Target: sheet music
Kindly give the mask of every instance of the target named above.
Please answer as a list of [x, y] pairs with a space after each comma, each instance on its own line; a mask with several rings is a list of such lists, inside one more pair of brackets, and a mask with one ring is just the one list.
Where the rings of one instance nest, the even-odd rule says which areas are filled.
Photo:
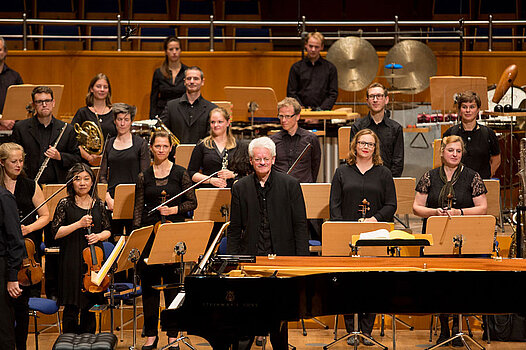
[[91, 276], [91, 282], [99, 286], [102, 282], [105, 276], [108, 274], [109, 270], [120, 254], [125, 244], [125, 236], [121, 236], [119, 240], [115, 246], [112, 252], [98, 273], [92, 271]]

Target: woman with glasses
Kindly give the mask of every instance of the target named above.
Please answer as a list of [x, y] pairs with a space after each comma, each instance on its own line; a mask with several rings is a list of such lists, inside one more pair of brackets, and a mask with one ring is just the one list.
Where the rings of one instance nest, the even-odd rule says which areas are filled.
[[[426, 233], [426, 219], [431, 216], [444, 216], [481, 215], [485, 214], [487, 209], [486, 188], [480, 175], [460, 162], [465, 151], [464, 142], [460, 136], [455, 135], [442, 138], [441, 151], [442, 166], [431, 170], [425, 173], [418, 182], [413, 207], [414, 214], [424, 218], [422, 232]], [[440, 314], [441, 332], [436, 344], [441, 344], [450, 337], [450, 331], [447, 314]], [[453, 317], [453, 334], [458, 333], [459, 326], [457, 317]], [[462, 346], [462, 341], [458, 337], [452, 341], [452, 346]]]
[[[150, 156], [147, 143], [144, 139], [137, 135], [132, 135], [131, 131], [131, 127], [136, 111], [136, 107], [123, 103], [115, 103], [112, 107], [114, 124], [117, 130], [117, 135], [109, 139], [106, 148], [100, 169], [100, 182], [108, 184], [108, 189], [105, 200], [108, 210], [113, 211], [114, 207], [115, 189], [118, 184], [135, 184], [140, 173], [148, 168], [150, 164]], [[123, 234], [123, 228], [126, 228], [126, 234], [131, 234], [132, 224], [131, 220], [122, 220], [112, 220], [112, 235], [117, 236]]]
[[[185, 220], [185, 214], [197, 208], [197, 201], [193, 189], [187, 192], [166, 205], [161, 206], [153, 214], [149, 214], [150, 210], [160, 205], [166, 200], [175, 196], [192, 186], [192, 182], [186, 170], [182, 167], [173, 163], [168, 158], [172, 148], [171, 140], [167, 132], [161, 131], [155, 131], [150, 140], [150, 149], [153, 155], [153, 164], [138, 176], [135, 194], [134, 221], [134, 228], [157, 224], [164, 216], [167, 221], [174, 222], [181, 222]], [[159, 314], [160, 292], [152, 287], [161, 284], [161, 277], [164, 284], [175, 283], [179, 282], [179, 277], [176, 273], [173, 265], [159, 265], [147, 266], [143, 260], [149, 256], [155, 237], [155, 231], [150, 237], [142, 253], [138, 267], [143, 293], [144, 333], [147, 339], [142, 349], [147, 350], [156, 349], [158, 341], [157, 333]], [[166, 306], [170, 304], [177, 294], [177, 289], [166, 289], [164, 293]], [[167, 334], [170, 342], [177, 338], [178, 332], [174, 330], [168, 330]], [[168, 349], [178, 349], [178, 346], [173, 346]]]
[[[335, 172], [331, 185], [330, 204], [330, 220], [376, 222], [392, 222], [397, 207], [395, 187], [390, 170], [383, 166], [380, 154], [379, 140], [376, 134], [367, 128], [357, 132], [351, 143], [349, 155], [346, 164], [340, 165]], [[359, 314], [359, 328], [366, 336], [371, 337], [376, 314]], [[354, 316], [344, 315], [346, 330], [351, 333], [354, 329]], [[354, 345], [358, 338], [350, 336], [347, 341], [349, 345]], [[364, 345], [373, 345], [373, 341], [363, 338]]]
[[231, 187], [236, 174], [228, 168], [237, 149], [237, 144], [230, 127], [230, 116], [227, 110], [221, 107], [216, 107], [210, 113], [210, 135], [197, 144], [192, 153], [188, 167], [188, 171], [191, 178], [196, 183], [219, 170], [217, 175], [205, 181], [203, 187], [213, 187], [220, 188]]
[[174, 36], [170, 36], [165, 39], [164, 43], [165, 59], [160, 67], [156, 69], [153, 76], [150, 98], [150, 119], [153, 119], [156, 115], [160, 115], [163, 111], [168, 101], [174, 99], [181, 97], [185, 93], [184, 78], [185, 71], [188, 67], [182, 63], [180, 59], [181, 49], [181, 45], [179, 39]]
[[[101, 131], [104, 138], [108, 136], [113, 137], [117, 134], [115, 125], [113, 121], [113, 113], [111, 107], [111, 85], [107, 76], [102, 73], [98, 73], [90, 82], [88, 89], [88, 93], [86, 97], [86, 106], [80, 108], [76, 113], [71, 123], [74, 126], [77, 122], [80, 126], [86, 121], [90, 121], [95, 123]], [[88, 154], [80, 145], [79, 147], [82, 158], [91, 165], [95, 166], [100, 165], [101, 155]]]

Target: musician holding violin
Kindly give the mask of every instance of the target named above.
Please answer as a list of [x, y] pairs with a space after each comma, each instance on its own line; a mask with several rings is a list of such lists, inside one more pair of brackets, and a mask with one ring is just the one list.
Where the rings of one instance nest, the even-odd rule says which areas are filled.
[[[442, 165], [425, 173], [420, 179], [417, 185], [413, 209], [414, 214], [424, 218], [422, 233], [426, 232], [426, 219], [431, 216], [447, 216], [482, 215], [486, 213], [487, 205], [486, 194], [487, 190], [481, 177], [478, 173], [463, 164], [461, 160], [465, 151], [465, 147], [461, 136], [454, 135], [442, 138], [441, 152]], [[450, 331], [447, 314], [440, 315], [441, 332], [436, 344], [442, 343], [450, 337]], [[453, 334], [457, 333], [459, 327], [458, 317], [453, 317]], [[462, 341], [458, 337], [452, 341], [454, 346], [462, 346]]]
[[[87, 266], [83, 260], [83, 251], [92, 245], [99, 254], [97, 258], [102, 260], [102, 242], [110, 237], [110, 220], [102, 200], [97, 197], [96, 182], [94, 174], [90, 167], [83, 163], [78, 163], [71, 168], [67, 176], [68, 180], [73, 179], [67, 186], [67, 197], [60, 200], [56, 208], [52, 225], [52, 229], [60, 246], [59, 265], [59, 273], [58, 304], [64, 305], [63, 320], [63, 333], [95, 333], [96, 327], [95, 313], [88, 312], [93, 305], [104, 302], [103, 292], [90, 293], [91, 286], [82, 283], [82, 276], [84, 272], [93, 266]], [[87, 249], [85, 255], [90, 256], [91, 249]], [[103, 261], [96, 262], [101, 265]], [[80, 324], [78, 322], [80, 312]], [[92, 261], [87, 261], [91, 265]]]
[[[172, 149], [171, 139], [168, 133], [164, 131], [157, 131], [152, 134], [150, 141], [150, 149], [153, 155], [153, 164], [145, 171], [139, 174], [136, 186], [134, 214], [134, 228], [157, 224], [163, 220], [173, 222], [180, 222], [184, 221], [186, 213], [193, 210], [197, 207], [197, 202], [193, 188], [166, 205], [160, 206], [153, 214], [149, 215], [150, 211], [158, 206], [192, 186], [192, 182], [186, 170], [182, 167], [171, 162], [168, 157]], [[159, 316], [160, 292], [151, 286], [162, 284], [175, 283], [179, 281], [179, 277], [175, 272], [174, 265], [163, 265], [147, 266], [143, 259], [149, 256], [155, 237], [155, 231], [150, 237], [141, 255], [138, 267], [142, 287], [144, 320], [144, 334], [148, 338], [142, 349], [147, 350], [155, 349], [158, 341], [157, 331]], [[166, 306], [170, 304], [177, 292], [175, 289], [166, 289], [164, 293]], [[169, 341], [174, 341], [177, 337], [177, 331], [172, 330], [168, 332]]]
[[29, 320], [29, 311], [28, 302], [30, 297], [41, 297], [41, 281], [43, 272], [40, 264], [41, 260], [39, 247], [42, 240], [42, 229], [50, 221], [48, 206], [41, 206], [37, 211], [33, 210], [44, 202], [44, 196], [39, 186], [32, 180], [26, 177], [23, 171], [24, 159], [25, 154], [22, 146], [15, 143], [5, 143], [0, 146], [0, 186], [4, 187], [14, 195], [20, 218], [27, 218], [20, 226], [25, 239], [27, 255], [24, 259], [21, 272], [19, 272], [19, 283], [22, 287], [22, 294], [19, 298], [14, 299], [16, 348], [19, 350], [26, 349]]

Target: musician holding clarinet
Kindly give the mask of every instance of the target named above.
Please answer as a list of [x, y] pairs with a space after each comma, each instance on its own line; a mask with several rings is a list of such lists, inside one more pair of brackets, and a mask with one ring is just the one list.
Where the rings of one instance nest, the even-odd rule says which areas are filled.
[[[134, 228], [141, 227], [166, 221], [175, 222], [182, 222], [185, 218], [185, 213], [194, 210], [197, 206], [197, 202], [193, 188], [165, 205], [163, 203], [191, 187], [192, 182], [186, 170], [182, 167], [171, 162], [168, 157], [172, 149], [171, 139], [168, 133], [164, 131], [155, 131], [151, 137], [150, 142], [150, 149], [153, 155], [153, 165], [143, 172], [139, 174], [136, 186], [134, 214]], [[151, 286], [161, 284], [161, 279], [164, 284], [179, 282], [179, 277], [176, 273], [174, 267], [170, 265], [163, 265], [147, 266], [143, 259], [149, 256], [155, 237], [155, 231], [150, 237], [142, 253], [138, 268], [142, 287], [144, 319], [144, 333], [147, 339], [142, 349], [147, 350], [156, 349], [158, 339], [157, 330], [159, 315], [160, 292]], [[166, 305], [170, 304], [177, 293], [176, 289], [168, 289], [164, 291]], [[168, 331], [169, 343], [177, 338], [177, 331]]]
[[86, 286], [82, 284], [82, 275], [84, 271], [83, 250], [91, 245], [95, 245], [102, 249], [102, 242], [110, 237], [110, 220], [102, 200], [98, 198], [96, 188], [96, 181], [93, 171], [86, 163], [77, 163], [70, 170], [67, 176], [67, 180], [74, 179], [67, 184], [67, 197], [60, 200], [56, 208], [52, 224], [52, 229], [60, 245], [58, 303], [64, 305], [63, 320], [63, 333], [95, 333], [96, 327], [95, 314], [89, 311], [93, 305], [104, 303], [103, 293], [92, 293], [87, 290]]
[[[330, 205], [330, 219], [336, 221], [391, 222], [396, 211], [397, 205], [394, 181], [390, 170], [384, 166], [380, 154], [380, 141], [377, 135], [369, 129], [362, 129], [356, 133], [351, 142], [349, 155], [345, 164], [339, 166], [335, 173], [331, 184]], [[359, 328], [365, 336], [371, 338], [376, 314], [365, 313], [359, 315]], [[354, 318], [349, 315], [344, 315], [346, 329], [350, 334], [354, 329]], [[373, 341], [366, 338], [362, 338], [363, 345], [373, 346]], [[349, 345], [354, 345], [358, 338], [350, 336], [347, 340]]]
[[[441, 151], [442, 166], [426, 172], [420, 179], [417, 185], [413, 209], [414, 214], [424, 218], [422, 233], [426, 232], [426, 219], [431, 216], [447, 216], [482, 215], [486, 213], [487, 205], [486, 194], [487, 190], [480, 175], [470, 168], [462, 164], [461, 160], [465, 151], [464, 142], [460, 136], [455, 135], [442, 138]], [[440, 315], [441, 332], [436, 344], [442, 343], [450, 337], [450, 332], [447, 314]], [[458, 317], [453, 317], [453, 334], [458, 333]], [[458, 337], [452, 341], [454, 346], [462, 346], [462, 341]]]
[[[50, 220], [47, 206], [41, 206], [37, 211], [33, 210], [44, 202], [44, 196], [39, 186], [32, 180], [26, 177], [23, 172], [24, 160], [24, 151], [22, 147], [15, 143], [5, 143], [0, 146], [0, 186], [5, 188], [15, 196], [16, 203], [20, 219], [26, 219], [21, 224], [21, 230], [25, 239], [30, 239], [33, 244], [34, 251], [26, 253], [34, 253], [33, 259], [40, 264], [41, 260], [38, 247], [39, 247], [42, 240], [42, 229]], [[28, 302], [30, 297], [40, 297], [41, 293], [41, 283], [34, 284], [22, 287], [22, 295], [13, 300], [16, 321], [15, 330], [16, 346], [17, 350], [22, 350], [26, 349], [27, 338], [29, 322], [29, 309]]]

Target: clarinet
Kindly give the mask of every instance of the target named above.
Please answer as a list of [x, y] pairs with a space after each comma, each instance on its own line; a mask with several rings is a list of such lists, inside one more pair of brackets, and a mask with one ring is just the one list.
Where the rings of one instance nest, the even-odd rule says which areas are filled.
[[[43, 162], [36, 176], [35, 177], [35, 181], [37, 184], [40, 178], [47, 166], [49, 162], [50, 158], [48, 157], [46, 157], [46, 158]], [[53, 145], [54, 148], [56, 148], [67, 127], [68, 124], [66, 123], [63, 127], [58, 137]]]

